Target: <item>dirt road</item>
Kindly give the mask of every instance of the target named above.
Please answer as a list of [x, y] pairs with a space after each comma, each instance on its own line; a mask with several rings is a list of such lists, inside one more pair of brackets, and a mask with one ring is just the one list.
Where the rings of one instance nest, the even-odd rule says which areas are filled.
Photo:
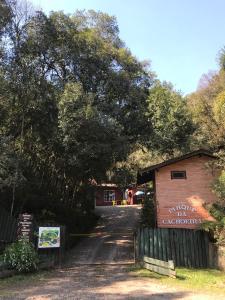
[[10, 284], [2, 290], [0, 282], [0, 300], [11, 300], [75, 300], [148, 300], [217, 300], [224, 300], [224, 296], [217, 295], [213, 296], [206, 293], [201, 293], [170, 286], [163, 284], [156, 279], [150, 278], [144, 278], [136, 277], [133, 273], [128, 271], [128, 266], [116, 265], [79, 265], [69, 269], [56, 270], [45, 276], [36, 279], [31, 282], [24, 280], [15, 284]]
[[126, 264], [134, 262], [133, 239], [133, 231], [139, 219], [141, 208], [141, 206], [125, 206], [103, 207], [96, 208], [96, 213], [101, 216], [100, 222], [97, 227], [93, 230], [92, 235], [84, 239], [71, 251], [67, 266], [71, 267], [71, 266], [79, 264], [98, 264], [102, 263], [106, 264], [110, 264], [114, 263], [119, 264]]
[[142, 278], [131, 272], [131, 268], [133, 261], [133, 238], [132, 231], [139, 217], [140, 207], [120, 207], [102, 208], [98, 209], [98, 213], [102, 216], [101, 222], [95, 229], [92, 236], [85, 239], [69, 253], [67, 263], [62, 269], [54, 270], [46, 274], [35, 275], [33, 279], [29, 277], [18, 280], [13, 279], [0, 285], [0, 299], [9, 300], [59, 300], [63, 299], [72, 300], [122, 300], [126, 299], [133, 300], [145, 299], [152, 300], [170, 300], [174, 299], [191, 300], [224, 300], [224, 296], [217, 295], [215, 296], [204, 293], [195, 293], [190, 290], [185, 290], [180, 287], [166, 285], [155, 278]]

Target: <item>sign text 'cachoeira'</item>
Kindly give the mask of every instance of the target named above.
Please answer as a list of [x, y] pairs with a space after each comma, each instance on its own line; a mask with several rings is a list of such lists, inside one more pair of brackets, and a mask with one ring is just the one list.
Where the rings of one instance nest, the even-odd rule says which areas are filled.
[[192, 225], [200, 224], [202, 223], [202, 219], [198, 218], [193, 218], [193, 214], [197, 213], [197, 209], [194, 207], [184, 204], [179, 204], [176, 206], [172, 207], [168, 209], [168, 211], [171, 215], [171, 218], [161, 220], [164, 225], [187, 225], [194, 224]]

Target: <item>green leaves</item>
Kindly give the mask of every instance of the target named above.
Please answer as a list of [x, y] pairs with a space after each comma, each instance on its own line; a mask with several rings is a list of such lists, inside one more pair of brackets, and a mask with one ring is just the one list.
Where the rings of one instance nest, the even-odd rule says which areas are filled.
[[78, 11], [72, 15], [61, 12], [53, 12], [48, 16], [41, 12], [29, 13], [25, 14], [7, 1], [9, 10], [14, 12], [8, 20], [9, 24], [2, 47], [3, 55], [0, 64], [0, 100], [1, 116], [0, 133], [13, 138], [13, 142], [7, 152], [6, 156], [14, 155], [16, 168], [12, 172], [5, 168], [9, 176], [27, 178], [22, 185], [9, 184], [9, 188], [13, 189], [18, 209], [24, 208], [41, 210], [59, 201], [63, 205], [74, 207], [79, 206], [84, 197], [79, 194], [94, 177], [98, 182], [107, 179], [107, 171], [112, 170], [120, 178], [125, 177], [125, 182], [133, 180], [139, 163], [124, 163], [129, 155], [137, 149], [135, 145], [145, 146], [158, 153], [171, 155], [176, 151], [183, 151], [188, 144], [189, 135], [193, 132], [193, 126], [186, 109], [186, 104], [182, 97], [168, 85], [156, 83], [154, 75], [147, 64], [139, 62], [121, 40], [119, 36], [119, 29], [115, 18], [104, 13], [91, 11]]
[[5, 249], [4, 254], [4, 261], [10, 268], [14, 269], [19, 272], [29, 272], [33, 271], [37, 269], [38, 259], [37, 253], [35, 251], [33, 246], [30, 242], [23, 240], [14, 243], [10, 245]]
[[156, 84], [151, 90], [147, 101], [148, 103], [148, 109], [146, 113], [149, 121], [152, 126], [153, 134], [152, 138], [149, 141], [149, 147], [152, 147], [158, 151], [159, 153], [173, 155], [174, 151], [179, 151], [181, 152], [187, 150], [190, 142], [190, 137], [194, 131], [194, 127], [185, 101], [180, 94], [173, 90], [172, 87], [167, 84], [156, 83]]

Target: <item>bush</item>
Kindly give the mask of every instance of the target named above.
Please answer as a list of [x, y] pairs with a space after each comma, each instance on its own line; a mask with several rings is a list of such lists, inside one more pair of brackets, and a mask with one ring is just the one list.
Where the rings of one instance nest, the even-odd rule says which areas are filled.
[[155, 206], [153, 196], [146, 196], [144, 200], [141, 217], [141, 221], [142, 225], [150, 227], [155, 227], [156, 225], [156, 217]]
[[225, 171], [222, 171], [220, 175], [216, 180], [214, 184], [213, 189], [216, 194], [218, 198], [218, 203], [220, 203], [223, 207], [225, 204]]
[[8, 267], [16, 270], [19, 272], [29, 272], [33, 271], [37, 269], [38, 257], [32, 244], [29, 242], [25, 240], [21, 240], [14, 243], [10, 245], [5, 249], [4, 254], [4, 261], [8, 266]]
[[201, 224], [201, 229], [202, 229], [210, 233], [210, 236], [217, 245], [221, 246], [225, 246], [225, 207], [217, 203], [213, 203], [208, 209], [211, 215], [214, 217], [215, 221], [206, 221]]

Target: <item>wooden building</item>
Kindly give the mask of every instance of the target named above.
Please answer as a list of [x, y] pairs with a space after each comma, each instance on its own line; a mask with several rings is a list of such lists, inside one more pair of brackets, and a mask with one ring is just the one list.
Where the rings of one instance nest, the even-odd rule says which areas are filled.
[[136, 193], [138, 190], [136, 186], [129, 186], [128, 188], [124, 189], [113, 183], [109, 183], [97, 184], [96, 182], [95, 193], [95, 206], [104, 206], [119, 205], [124, 204], [124, 202], [128, 205], [140, 204], [143, 197], [144, 196], [137, 196]]
[[113, 183], [102, 183], [104, 184], [96, 185], [95, 192], [95, 205], [98, 206], [110, 206], [114, 204], [112, 203], [120, 204], [123, 199], [123, 190], [115, 184]]
[[152, 180], [154, 188], [154, 198], [156, 206], [157, 226], [167, 228], [189, 228], [193, 229], [198, 227], [205, 220], [213, 220], [213, 219], [204, 207], [207, 204], [214, 202], [216, 198], [215, 194], [213, 194], [211, 186], [215, 177], [215, 175], [211, 168], [206, 164], [215, 159], [213, 155], [207, 151], [203, 150], [200, 150], [172, 159], [163, 162], [141, 170], [138, 174], [137, 184], [142, 184]]

